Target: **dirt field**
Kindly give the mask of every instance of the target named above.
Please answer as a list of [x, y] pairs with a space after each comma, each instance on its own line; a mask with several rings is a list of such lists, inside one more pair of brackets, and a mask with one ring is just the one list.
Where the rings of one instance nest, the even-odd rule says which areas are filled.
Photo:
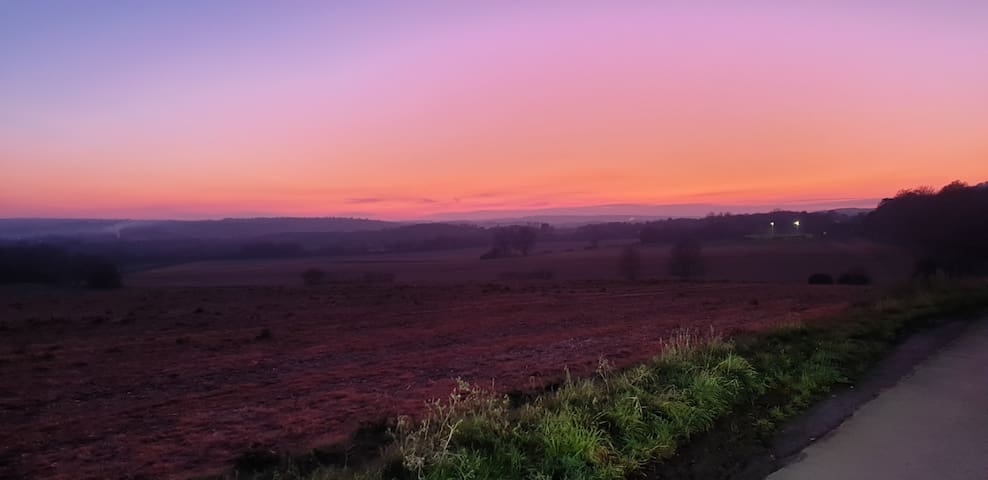
[[[484, 248], [397, 254], [373, 254], [357, 256], [291, 259], [214, 261], [189, 263], [136, 273], [128, 277], [127, 284], [139, 286], [184, 286], [299, 285], [301, 272], [313, 266], [332, 273], [392, 272], [400, 283], [453, 283], [494, 281], [506, 274], [548, 269], [559, 280], [612, 280], [618, 278], [617, 261], [621, 246], [633, 240], [604, 242], [600, 248], [589, 251], [585, 242], [558, 242], [537, 245], [532, 256], [480, 261]], [[754, 242], [726, 245], [708, 245], [704, 250], [707, 279], [718, 280], [804, 283], [811, 273], [824, 272], [836, 276], [850, 268], [863, 267], [877, 283], [889, 283], [909, 278], [913, 266], [909, 255], [900, 250], [864, 242], [841, 243], [816, 241], [800, 242]], [[642, 246], [642, 276], [649, 278], [663, 278], [667, 276], [669, 245]]]
[[454, 377], [493, 385], [502, 390], [524, 389], [559, 379], [566, 367], [578, 375], [592, 371], [601, 356], [622, 366], [641, 361], [659, 352], [662, 339], [678, 328], [713, 328], [725, 333], [794, 321], [812, 321], [875, 294], [871, 289], [858, 287], [727, 283], [630, 285], [601, 281], [503, 285], [359, 286], [200, 288], [129, 288], [113, 292], [53, 291], [41, 289], [0, 289], [0, 459], [0, 477], [64, 479], [109, 478], [181, 478], [223, 471], [240, 452], [255, 446], [290, 452], [344, 440], [362, 423], [401, 413], [421, 412], [424, 400], [447, 395]]

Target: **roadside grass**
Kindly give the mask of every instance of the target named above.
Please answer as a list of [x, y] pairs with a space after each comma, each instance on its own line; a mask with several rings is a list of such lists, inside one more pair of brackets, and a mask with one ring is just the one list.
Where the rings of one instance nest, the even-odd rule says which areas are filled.
[[710, 332], [682, 331], [668, 340], [661, 355], [644, 364], [618, 371], [602, 359], [594, 377], [578, 379], [568, 377], [559, 388], [545, 391], [514, 408], [508, 397], [481, 386], [460, 382], [449, 398], [430, 404], [429, 412], [418, 421], [403, 416], [392, 430], [393, 441], [376, 462], [353, 469], [283, 459], [277, 469], [251, 474], [241, 472], [237, 478], [307, 479], [622, 479], [663, 464], [692, 439], [713, 429], [716, 423], [734, 415], [743, 415], [745, 427], [756, 437], [769, 438], [785, 421], [804, 411], [837, 386], [851, 384], [908, 334], [961, 314], [970, 313], [988, 306], [988, 290], [981, 284], [910, 289], [870, 305], [855, 308], [832, 321], [811, 325], [790, 324], [770, 331], [723, 339]]

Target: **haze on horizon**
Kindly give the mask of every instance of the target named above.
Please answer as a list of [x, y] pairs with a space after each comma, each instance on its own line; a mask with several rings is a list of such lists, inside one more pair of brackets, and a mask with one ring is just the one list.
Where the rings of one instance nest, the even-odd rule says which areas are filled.
[[464, 2], [119, 2], [0, 1], [0, 217], [210, 218], [247, 215], [356, 216], [392, 219], [423, 218], [483, 210], [518, 211], [613, 204], [832, 205], [866, 207], [904, 187], [988, 180], [988, 3], [972, 1], [916, 2], [829, 2], [814, 6], [775, 1], [737, 2], [490, 2], [484, 5]]

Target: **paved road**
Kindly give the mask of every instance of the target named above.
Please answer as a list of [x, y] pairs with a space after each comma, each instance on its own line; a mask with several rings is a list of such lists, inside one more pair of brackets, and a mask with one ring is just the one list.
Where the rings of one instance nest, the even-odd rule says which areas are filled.
[[988, 480], [988, 319], [974, 325], [959, 338], [919, 365], [914, 373], [866, 404], [831, 434], [806, 448], [797, 460], [770, 476], [768, 480], [868, 479], [873, 480]]

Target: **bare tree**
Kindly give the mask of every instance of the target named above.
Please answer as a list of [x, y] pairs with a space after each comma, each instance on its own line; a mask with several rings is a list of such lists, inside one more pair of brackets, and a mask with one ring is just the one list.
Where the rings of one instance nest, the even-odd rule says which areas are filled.
[[702, 256], [702, 247], [698, 240], [688, 239], [677, 242], [671, 249], [670, 254], [669, 273], [675, 276], [687, 279], [703, 275], [704, 271], [704, 264]]
[[508, 256], [514, 251], [517, 251], [523, 255], [527, 256], [535, 244], [538, 237], [538, 232], [535, 228], [528, 226], [508, 226], [493, 229], [492, 241], [492, 249], [483, 255], [482, 259], [497, 258]]
[[527, 256], [536, 243], [537, 237], [537, 232], [535, 228], [527, 226], [522, 226], [515, 229], [513, 240], [513, 246], [525, 256]]
[[618, 270], [620, 275], [627, 280], [632, 281], [636, 281], [640, 278], [641, 264], [641, 256], [637, 245], [628, 245], [622, 249], [618, 264]]

